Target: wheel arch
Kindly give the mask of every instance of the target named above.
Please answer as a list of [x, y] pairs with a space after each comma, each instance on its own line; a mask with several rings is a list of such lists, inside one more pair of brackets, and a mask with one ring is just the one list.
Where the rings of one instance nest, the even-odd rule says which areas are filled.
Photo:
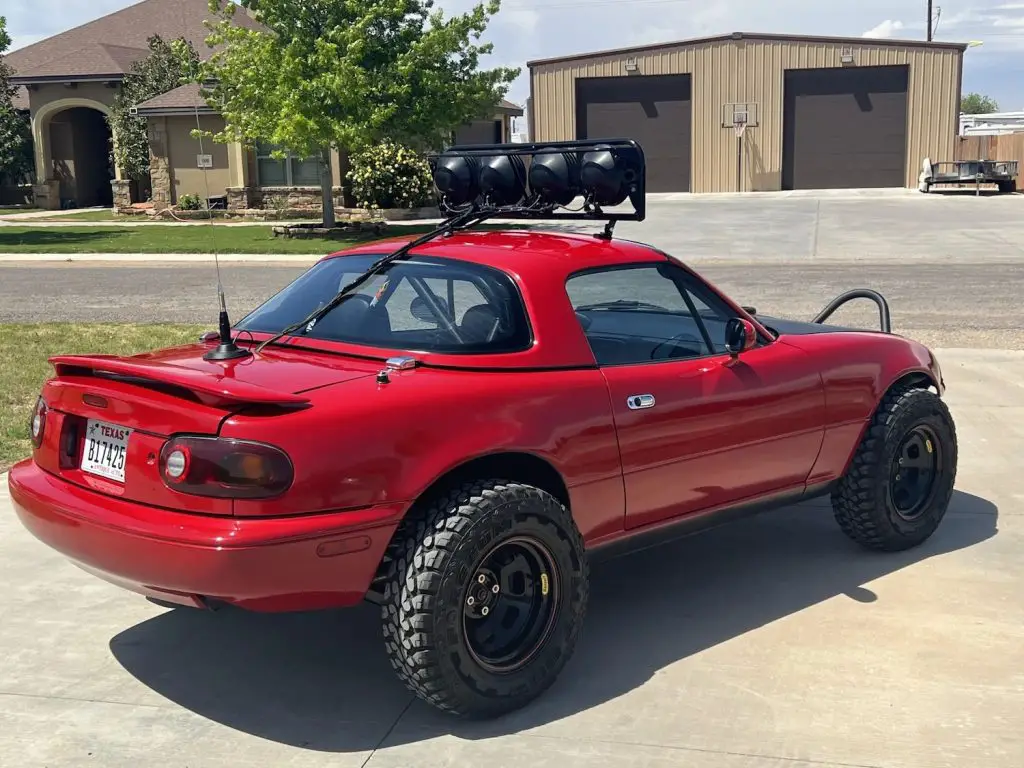
[[410, 510], [424, 503], [428, 503], [445, 489], [465, 481], [483, 478], [499, 478], [535, 486], [549, 493], [567, 508], [571, 509], [569, 489], [561, 473], [549, 460], [529, 451], [515, 450], [501, 450], [480, 455], [463, 461], [443, 473], [418, 495]]
[[887, 394], [898, 389], [917, 387], [933, 388], [940, 396], [943, 392], [943, 386], [934, 373], [928, 370], [919, 368], [904, 371], [898, 374], [880, 394], [875, 407], [877, 408]]
[[[474, 479], [495, 478], [531, 485], [549, 493], [571, 512], [571, 500], [568, 487], [561, 473], [550, 461], [532, 452], [519, 450], [502, 450], [484, 454], [465, 460], [436, 477], [411, 503], [406, 513], [405, 520], [450, 488]], [[365, 599], [377, 604], [383, 600], [383, 585], [389, 577], [393, 563], [391, 556], [392, 544], [403, 536], [406, 529], [403, 521], [396, 529], [375, 574]]]

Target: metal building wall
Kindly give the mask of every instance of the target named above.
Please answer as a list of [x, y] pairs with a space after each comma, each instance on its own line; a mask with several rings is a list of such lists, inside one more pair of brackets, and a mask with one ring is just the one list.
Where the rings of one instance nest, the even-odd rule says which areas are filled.
[[748, 128], [743, 140], [741, 191], [781, 190], [783, 90], [784, 70], [795, 68], [840, 67], [843, 51], [853, 55], [853, 66], [909, 64], [906, 186], [915, 187], [923, 158], [928, 157], [935, 161], [953, 159], [958, 123], [962, 51], [956, 48], [873, 44], [858, 41], [842, 42], [801, 41], [746, 38], [721, 40], [648, 50], [637, 50], [549, 63], [540, 62], [531, 67], [532, 111], [535, 141], [575, 139], [575, 78], [626, 75], [625, 61], [635, 57], [638, 75], [691, 73], [693, 106], [692, 192], [737, 192], [737, 141], [732, 128], [722, 127], [723, 105], [734, 102], [757, 102], [757, 125]]

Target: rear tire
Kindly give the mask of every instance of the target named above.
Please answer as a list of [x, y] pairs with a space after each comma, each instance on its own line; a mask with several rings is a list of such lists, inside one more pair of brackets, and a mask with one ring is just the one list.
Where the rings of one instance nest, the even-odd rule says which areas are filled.
[[886, 394], [876, 411], [846, 473], [831, 496], [835, 517], [845, 535], [866, 548], [881, 551], [901, 551], [920, 545], [934, 533], [946, 513], [955, 483], [958, 447], [955, 425], [946, 405], [939, 396], [924, 387], [894, 389]]
[[475, 719], [496, 717], [527, 705], [553, 683], [573, 653], [585, 615], [589, 591], [589, 571], [583, 540], [568, 510], [550, 494], [533, 486], [497, 480], [463, 483], [407, 519], [391, 546], [392, 569], [383, 591], [382, 622], [386, 651], [397, 675], [416, 696], [444, 712]]

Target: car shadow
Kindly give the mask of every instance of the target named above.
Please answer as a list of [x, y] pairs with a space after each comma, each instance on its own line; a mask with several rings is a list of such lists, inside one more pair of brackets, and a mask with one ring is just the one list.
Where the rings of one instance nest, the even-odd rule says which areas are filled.
[[[23, 227], [12, 233], [6, 226], [0, 228], [0, 252], [13, 247], [24, 248], [40, 248], [54, 246], [65, 247], [71, 245], [82, 245], [86, 246], [96, 241], [109, 240], [112, 228], [97, 228], [93, 231], [85, 231], [66, 228], [50, 229], [39, 227]], [[16, 221], [8, 221], [9, 224], [17, 225]]]
[[413, 700], [393, 675], [385, 656], [373, 605], [333, 612], [263, 615], [228, 609], [215, 613], [175, 608], [116, 635], [109, 644], [113, 655], [130, 674], [160, 695], [205, 718], [258, 737], [301, 748], [327, 752], [355, 752], [373, 749], [387, 736], [389, 743], [415, 742], [445, 734], [473, 740], [514, 733], [559, 720], [600, 705], [640, 687], [664, 667], [836, 596], [867, 604], [878, 600], [866, 584], [926, 559], [975, 545], [996, 535], [998, 511], [993, 503], [957, 490], [943, 525], [929, 541], [914, 550], [887, 555], [863, 550], [845, 538], [835, 524], [826, 499], [783, 509], [594, 566], [590, 609], [578, 649], [555, 685], [532, 705], [496, 721], [464, 723]]

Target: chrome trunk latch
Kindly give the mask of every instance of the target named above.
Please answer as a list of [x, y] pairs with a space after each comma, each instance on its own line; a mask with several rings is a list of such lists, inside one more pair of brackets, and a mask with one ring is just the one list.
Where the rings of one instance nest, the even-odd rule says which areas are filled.
[[393, 370], [409, 370], [414, 368], [419, 364], [415, 357], [408, 356], [399, 356], [386, 359], [386, 368], [379, 371], [376, 377], [377, 382], [381, 384], [385, 384], [390, 383], [389, 372]]

